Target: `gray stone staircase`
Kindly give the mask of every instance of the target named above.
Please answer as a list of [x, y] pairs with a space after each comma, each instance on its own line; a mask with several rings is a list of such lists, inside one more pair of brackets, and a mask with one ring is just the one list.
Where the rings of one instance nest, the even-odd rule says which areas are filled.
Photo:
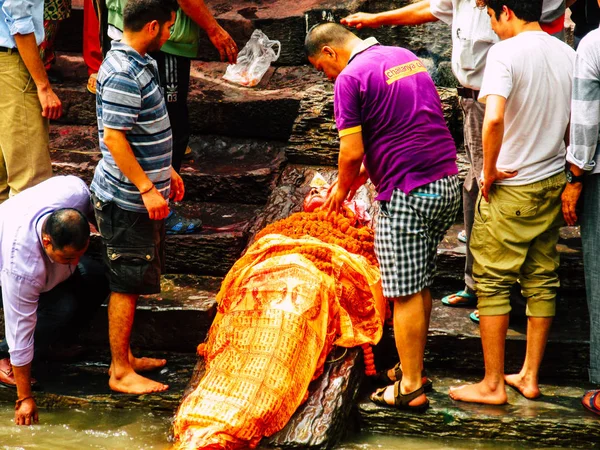
[[[216, 311], [215, 298], [221, 281], [256, 232], [268, 224], [298, 210], [315, 170], [329, 179], [335, 177], [338, 143], [333, 116], [332, 85], [306, 65], [302, 45], [307, 28], [324, 19], [337, 20], [353, 11], [376, 11], [400, 7], [410, 1], [346, 0], [339, 2], [317, 0], [208, 2], [220, 22], [242, 46], [255, 28], [261, 28], [272, 39], [282, 40], [282, 56], [256, 89], [238, 87], [220, 80], [225, 69], [205, 37], [201, 43], [201, 60], [193, 63], [189, 101], [193, 152], [181, 169], [186, 187], [186, 200], [174, 208], [204, 221], [205, 231], [196, 235], [167, 237], [167, 272], [162, 279], [163, 293], [140, 298], [132, 338], [133, 348], [169, 357], [169, 365], [154, 377], [172, 385], [168, 394], [131, 397], [110, 393], [107, 384], [108, 351], [106, 309], [100, 312], [83, 338], [95, 351], [76, 363], [43, 365], [36, 374], [45, 390], [35, 395], [43, 406], [94, 405], [121, 407], [137, 406], [174, 411], [191, 376], [196, 382], [203, 372], [202, 360], [194, 368], [196, 345], [203, 341]], [[581, 257], [581, 244], [577, 229], [563, 228], [561, 242], [561, 298], [542, 370], [544, 398], [536, 403], [511, 394], [507, 406], [490, 408], [454, 403], [446, 396], [447, 386], [482, 375], [482, 358], [478, 327], [468, 319], [469, 309], [443, 307], [438, 299], [463, 287], [464, 247], [455, 237], [461, 227], [459, 217], [439, 249], [439, 271], [433, 291], [435, 302], [426, 357], [426, 367], [435, 384], [431, 410], [419, 417], [372, 405], [366, 397], [372, 388], [362, 374], [360, 351], [351, 352], [337, 364], [326, 368], [327, 376], [310, 387], [315, 394], [284, 430], [264, 443], [276, 448], [332, 448], [340, 435], [352, 428], [382, 434], [525, 441], [538, 445], [586, 448], [598, 447], [598, 419], [584, 413], [577, 401], [586, 386], [588, 358], [588, 326]], [[51, 152], [55, 174], [74, 174], [89, 182], [99, 157], [94, 98], [85, 91], [86, 72], [80, 54], [81, 11], [76, 11], [63, 29], [59, 62], [66, 80], [56, 88], [66, 110], [60, 121], [51, 125]], [[382, 43], [407, 46], [423, 58], [439, 86], [447, 121], [459, 148], [462, 144], [461, 116], [452, 77], [448, 75], [449, 29], [440, 23], [412, 28], [392, 27], [361, 32], [362, 36], [375, 35]], [[518, 368], [524, 353], [525, 323], [516, 300], [507, 341], [507, 371]], [[390, 326], [376, 352], [378, 368], [390, 367], [398, 360]], [[325, 410], [331, 403], [339, 406], [337, 415], [321, 415], [322, 422], [309, 420], [306, 411]], [[0, 388], [0, 401], [13, 400], [13, 392]], [[467, 170], [463, 151], [458, 154], [461, 174]], [[100, 242], [94, 237], [90, 250], [98, 255]], [[311, 433], [297, 433], [309, 422]], [[327, 419], [326, 434], [318, 425]], [[372, 199], [372, 191], [361, 194]]]

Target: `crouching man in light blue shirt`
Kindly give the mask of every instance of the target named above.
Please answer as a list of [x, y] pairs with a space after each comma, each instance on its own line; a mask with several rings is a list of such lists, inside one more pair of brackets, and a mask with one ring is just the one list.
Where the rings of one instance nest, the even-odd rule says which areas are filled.
[[0, 383], [17, 389], [15, 423], [19, 425], [29, 425], [38, 421], [37, 407], [32, 395], [31, 367], [34, 355], [38, 356], [67, 332], [71, 334], [87, 320], [108, 294], [108, 284], [104, 276], [102, 264], [83, 257], [89, 243], [90, 229], [88, 219], [93, 217], [89, 190], [83, 181], [73, 176], [60, 176], [49, 179], [0, 204], [0, 303], [4, 309], [5, 329], [5, 338], [0, 344], [0, 353], [9, 353], [11, 358], [0, 359]]

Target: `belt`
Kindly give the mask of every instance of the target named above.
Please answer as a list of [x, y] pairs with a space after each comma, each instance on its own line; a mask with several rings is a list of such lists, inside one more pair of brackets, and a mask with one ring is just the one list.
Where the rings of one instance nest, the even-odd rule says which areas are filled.
[[479, 94], [480, 90], [475, 90], [468, 88], [462, 87], [458, 87], [457, 90], [458, 95], [464, 98], [470, 98], [476, 100], [478, 99]]
[[0, 52], [3, 52], [11, 54], [12, 53], [18, 53], [18, 49], [16, 48], [9, 48], [0, 46]]

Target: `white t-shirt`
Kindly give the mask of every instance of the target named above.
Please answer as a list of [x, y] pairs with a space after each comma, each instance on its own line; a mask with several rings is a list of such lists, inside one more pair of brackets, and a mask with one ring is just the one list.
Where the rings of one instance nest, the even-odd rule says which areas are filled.
[[544, 32], [531, 31], [523, 33], [494, 45], [489, 51], [479, 101], [485, 104], [487, 95], [498, 95], [507, 99], [505, 113], [505, 124], [503, 142], [497, 162], [497, 169], [505, 171], [519, 171], [514, 178], [498, 181], [497, 184], [512, 185], [523, 185], [533, 183], [557, 174], [564, 170], [566, 151], [564, 137], [569, 120], [573, 71], [576, 52], [566, 44]]

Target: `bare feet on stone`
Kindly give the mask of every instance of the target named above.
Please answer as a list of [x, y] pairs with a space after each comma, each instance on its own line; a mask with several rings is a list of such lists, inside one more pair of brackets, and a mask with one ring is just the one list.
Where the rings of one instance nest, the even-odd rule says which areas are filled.
[[531, 400], [539, 398], [541, 395], [537, 381], [538, 380], [529, 379], [525, 376], [522, 373], [517, 374], [505, 375], [504, 379], [506, 384], [512, 387], [518, 391], [522, 395], [526, 398]]
[[149, 379], [137, 374], [133, 371], [131, 371], [118, 378], [113, 373], [109, 380], [109, 387], [114, 391], [130, 394], [146, 394], [166, 391], [169, 387], [169, 386]]
[[482, 382], [475, 384], [465, 385], [457, 387], [451, 387], [449, 391], [449, 395], [453, 400], [473, 403], [477, 403], [495, 405], [501, 405], [507, 403], [507, 395], [503, 384], [499, 384], [496, 388], [491, 388], [487, 383]]

